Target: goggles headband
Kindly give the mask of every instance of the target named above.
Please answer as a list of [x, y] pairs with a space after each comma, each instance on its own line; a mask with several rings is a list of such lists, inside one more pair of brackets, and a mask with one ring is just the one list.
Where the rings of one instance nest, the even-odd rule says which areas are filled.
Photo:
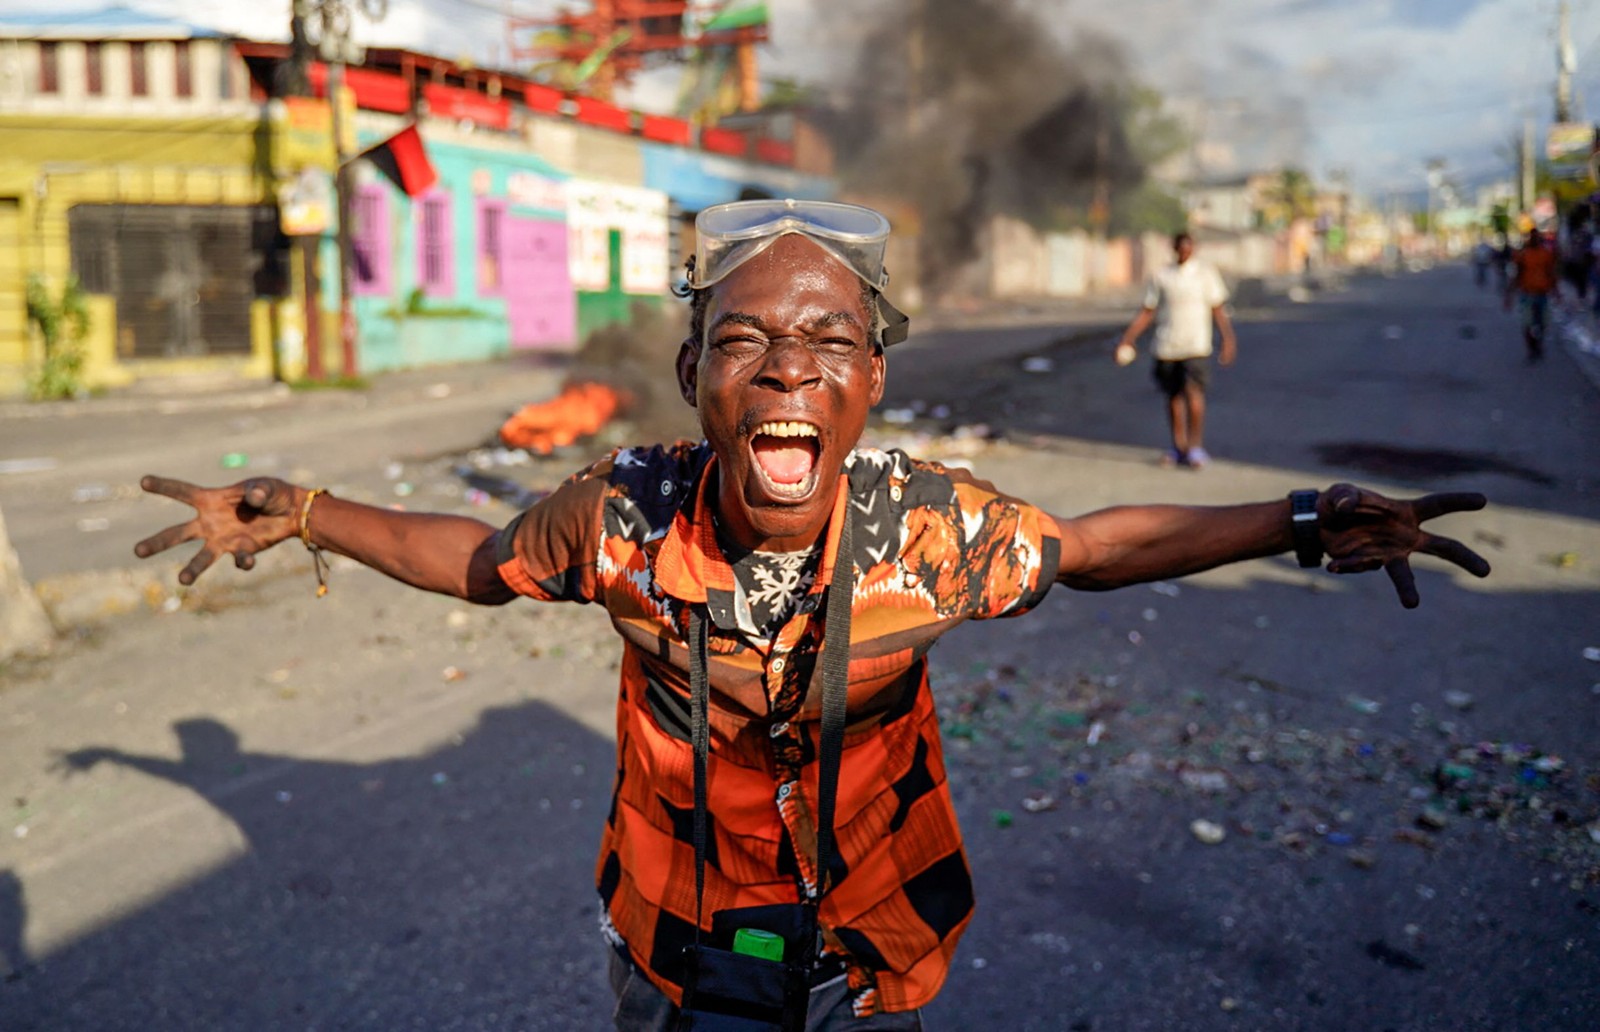
[[696, 216], [696, 252], [687, 274], [688, 285], [694, 290], [710, 287], [773, 245], [780, 237], [792, 233], [803, 235], [843, 264], [878, 295], [880, 314], [877, 330], [884, 347], [905, 339], [908, 331], [908, 318], [882, 296], [889, 278], [882, 265], [891, 225], [881, 213], [862, 206], [824, 201], [766, 199], [730, 202], [705, 208]]

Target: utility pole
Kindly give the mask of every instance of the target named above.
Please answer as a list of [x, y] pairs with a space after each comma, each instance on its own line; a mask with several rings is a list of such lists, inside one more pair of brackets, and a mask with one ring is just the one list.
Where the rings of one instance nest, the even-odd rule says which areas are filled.
[[[319, 235], [313, 234], [293, 237], [299, 254], [306, 362], [305, 377], [316, 383], [324, 378], [323, 355], [320, 310], [320, 279], [318, 267]], [[293, 0], [291, 8], [291, 50], [279, 86], [283, 96], [307, 97], [311, 95], [309, 72], [313, 49], [308, 33], [308, 22], [312, 13], [312, 0]]]
[[1531, 213], [1535, 198], [1535, 174], [1533, 144], [1534, 132], [1533, 120], [1525, 117], [1521, 142], [1518, 154], [1519, 180], [1519, 210], [1524, 213]]
[[1568, 0], [1561, 0], [1559, 7], [1557, 53], [1557, 78], [1555, 102], [1555, 123], [1566, 123], [1572, 121], [1572, 83], [1576, 62], [1576, 57], [1571, 38], [1570, 25], [1570, 9]]
[[[320, 27], [318, 51], [329, 67], [326, 94], [331, 107], [335, 157], [335, 177], [341, 357], [341, 367], [344, 377], [355, 377], [358, 373], [359, 332], [352, 305], [352, 273], [354, 262], [351, 228], [352, 205], [348, 163], [352, 157], [345, 145], [347, 133], [354, 127], [346, 127], [343, 101], [346, 64], [363, 60], [364, 50], [351, 39], [352, 12], [346, 0], [297, 0], [295, 8], [306, 2], [315, 5]], [[371, 21], [380, 21], [387, 12], [387, 0], [356, 0], [364, 15]]]

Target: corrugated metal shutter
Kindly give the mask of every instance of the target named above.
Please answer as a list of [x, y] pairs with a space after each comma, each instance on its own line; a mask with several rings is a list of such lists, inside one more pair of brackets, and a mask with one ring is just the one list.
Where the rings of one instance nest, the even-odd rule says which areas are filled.
[[254, 244], [252, 225], [271, 209], [238, 207], [130, 205], [79, 205], [69, 211], [70, 245], [74, 269], [88, 292], [113, 295], [117, 306], [117, 353], [123, 357], [146, 358], [248, 353], [250, 349], [250, 307], [262, 258]]

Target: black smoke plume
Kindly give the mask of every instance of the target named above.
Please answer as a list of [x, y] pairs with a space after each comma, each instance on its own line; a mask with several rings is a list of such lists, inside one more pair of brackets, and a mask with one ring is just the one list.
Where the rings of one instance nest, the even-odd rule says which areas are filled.
[[1016, 0], [858, 0], [851, 6], [863, 27], [859, 47], [849, 59], [848, 89], [833, 96], [833, 135], [846, 188], [861, 194], [907, 202], [916, 209], [921, 228], [919, 261], [924, 286], [936, 291], [979, 251], [986, 219], [997, 214], [1015, 215], [1037, 225], [1105, 227], [1111, 196], [1141, 184], [1145, 170], [1127, 131], [1127, 114], [1136, 88], [1120, 46], [1107, 38], [1081, 29], [1062, 31], [1059, 14], [1048, 16]]

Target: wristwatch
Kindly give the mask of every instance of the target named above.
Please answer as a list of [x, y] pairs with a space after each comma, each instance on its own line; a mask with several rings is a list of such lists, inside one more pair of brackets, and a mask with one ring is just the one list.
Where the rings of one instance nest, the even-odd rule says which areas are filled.
[[1324, 552], [1322, 545], [1317, 505], [1319, 494], [1318, 490], [1295, 490], [1288, 495], [1291, 505], [1291, 525], [1295, 554], [1301, 568], [1312, 568], [1320, 565]]

